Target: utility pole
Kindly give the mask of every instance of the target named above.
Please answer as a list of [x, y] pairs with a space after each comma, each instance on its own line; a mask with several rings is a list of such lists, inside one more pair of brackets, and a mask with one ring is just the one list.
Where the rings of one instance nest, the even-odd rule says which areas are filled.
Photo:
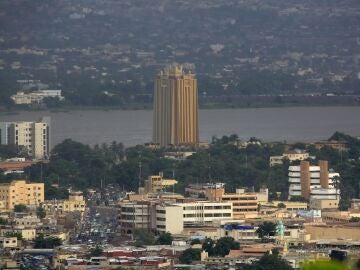
[[139, 169], [138, 182], [139, 180], [138, 185], [138, 190], [141, 186], [142, 170], [141, 154], [139, 154]]
[[213, 182], [211, 180], [211, 171], [210, 156], [210, 152], [208, 155], [208, 178], [209, 182]]
[[41, 161], [40, 164], [40, 182], [43, 182], [43, 165]]

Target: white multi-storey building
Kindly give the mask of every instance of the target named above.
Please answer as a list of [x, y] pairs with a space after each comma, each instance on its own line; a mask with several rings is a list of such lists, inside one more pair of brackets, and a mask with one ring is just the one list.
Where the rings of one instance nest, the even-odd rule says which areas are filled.
[[184, 226], [193, 225], [202, 225], [211, 224], [214, 220], [229, 219], [233, 219], [233, 204], [230, 202], [222, 202], [200, 201], [195, 201], [197, 202], [175, 204], [183, 207], [183, 220]]
[[33, 157], [37, 159], [41, 159], [48, 158], [50, 153], [50, 117], [45, 117], [36, 122], [4, 122], [0, 123], [0, 144], [9, 144], [21, 146], [25, 147], [27, 149], [29, 156]]
[[14, 95], [11, 96], [11, 98], [14, 102], [14, 103], [19, 105], [22, 104], [38, 104], [42, 103], [45, 98], [56, 98], [60, 101], [64, 100], [65, 99], [62, 95], [62, 90], [40, 90], [29, 93], [19, 92], [18, 92]]
[[172, 234], [181, 234], [183, 231], [184, 226], [183, 221], [183, 207], [179, 205], [167, 204], [161, 204], [156, 206], [156, 230], [159, 232], [169, 232]]
[[232, 202], [220, 202], [200, 201], [180, 203], [167, 203], [156, 200], [154, 201], [144, 201], [124, 202], [120, 203], [119, 223], [120, 223], [122, 234], [132, 234], [134, 229], [146, 229], [152, 231], [165, 232], [169, 232], [173, 234], [178, 234], [182, 233], [184, 227], [191, 226], [200, 226], [210, 224], [216, 220], [227, 220], [233, 218]]
[[338, 199], [340, 194], [336, 184], [339, 175], [338, 173], [330, 172], [328, 170], [328, 165], [327, 161], [320, 161], [318, 166], [310, 166], [308, 161], [302, 161], [299, 166], [289, 166], [289, 198], [296, 196], [301, 196], [307, 199]]

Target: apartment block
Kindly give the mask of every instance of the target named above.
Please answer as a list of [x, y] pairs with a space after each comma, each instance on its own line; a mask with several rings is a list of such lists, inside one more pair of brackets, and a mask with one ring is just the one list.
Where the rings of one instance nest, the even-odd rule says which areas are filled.
[[145, 229], [151, 231], [156, 230], [156, 217], [155, 213], [156, 213], [155, 207], [158, 202], [144, 201], [136, 201], [132, 202], [124, 202], [120, 203], [119, 219], [119, 223], [121, 228], [121, 234], [132, 234], [135, 229]]
[[303, 197], [307, 199], [333, 199], [335, 200], [339, 198], [340, 192], [336, 187], [336, 181], [338, 180], [339, 174], [335, 172], [330, 172], [328, 168], [328, 161], [319, 161], [319, 166], [310, 166], [310, 163], [307, 161], [301, 161], [300, 166], [289, 166], [289, 198], [295, 196], [299, 196]]
[[4, 122], [0, 123], [0, 143], [7, 145], [16, 145], [25, 147], [28, 153], [28, 155], [36, 159], [45, 159], [49, 158], [50, 154], [50, 117], [45, 117], [36, 122]]
[[28, 183], [24, 180], [15, 180], [10, 183], [4, 183], [0, 184], [0, 200], [4, 202], [6, 209], [13, 209], [15, 205], [22, 204], [29, 206], [40, 206], [40, 204], [44, 202], [44, 183]]

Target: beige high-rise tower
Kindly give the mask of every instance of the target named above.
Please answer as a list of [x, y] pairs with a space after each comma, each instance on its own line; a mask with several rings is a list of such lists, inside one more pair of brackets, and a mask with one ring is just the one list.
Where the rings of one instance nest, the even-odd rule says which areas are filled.
[[198, 98], [197, 81], [194, 74], [189, 71], [185, 71], [183, 67], [179, 65], [172, 65], [167, 67], [158, 74], [155, 80], [154, 93], [154, 111], [153, 134], [153, 142], [161, 146], [176, 145], [196, 145], [199, 141], [198, 114]]

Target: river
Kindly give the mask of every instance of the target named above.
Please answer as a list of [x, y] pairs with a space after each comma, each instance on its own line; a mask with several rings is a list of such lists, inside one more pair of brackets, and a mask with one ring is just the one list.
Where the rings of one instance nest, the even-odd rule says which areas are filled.
[[[200, 130], [200, 137], [202, 141], [211, 140], [212, 136], [230, 135], [236, 133], [240, 138], [245, 140], [251, 137], [256, 137], [264, 141], [312, 142], [329, 138], [336, 130], [355, 136], [360, 136], [360, 107], [287, 107], [285, 108], [260, 108], [200, 110], [199, 114]], [[124, 143], [127, 147], [151, 141], [152, 131], [152, 110], [87, 110], [79, 111], [75, 110], [67, 112], [35, 111], [20, 112], [16, 114], [0, 114], [0, 122], [7, 121], [33, 121], [43, 116], [50, 116], [52, 128], [52, 146], [68, 138], [91, 145], [111, 142], [115, 140]]]

